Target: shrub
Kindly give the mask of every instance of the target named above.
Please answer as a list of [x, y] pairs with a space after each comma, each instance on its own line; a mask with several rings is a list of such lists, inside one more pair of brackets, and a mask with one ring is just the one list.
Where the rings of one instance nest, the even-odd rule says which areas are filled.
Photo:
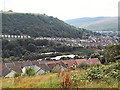
[[93, 58], [99, 58], [100, 56], [100, 54], [98, 53], [93, 53], [95, 54], [91, 54], [90, 57]]
[[101, 64], [97, 64], [99, 63], [95, 64], [92, 64], [91, 67], [99, 67], [103, 65]]
[[46, 75], [50, 73], [48, 72], [46, 72], [41, 74], [39, 75]]
[[120, 66], [119, 62], [117, 63], [112, 63], [108, 65], [104, 66], [105, 65], [102, 65], [98, 67], [92, 67], [86, 70], [84, 74], [83, 73], [84, 78], [88, 79], [89, 80], [93, 80], [98, 79], [107, 80], [111, 78], [118, 79], [120, 76], [119, 77], [120, 70]]
[[85, 74], [85, 78], [89, 79], [87, 80], [92, 80], [99, 79], [103, 78], [104, 73], [102, 67], [98, 67], [98, 68], [93, 67], [91, 68], [86, 70]]
[[81, 64], [77, 65], [77, 68], [88, 69], [86, 68], [90, 67], [90, 65], [86, 63], [79, 63]]
[[25, 75], [30, 76], [34, 76], [36, 74], [34, 69], [30, 67], [31, 68], [26, 68], [24, 76]]
[[67, 57], [61, 57], [60, 60], [68, 60], [73, 58]]
[[21, 73], [16, 72], [14, 75], [14, 77], [18, 77], [21, 76]]
[[58, 73], [60, 71], [57, 69], [52, 69], [51, 72], [54, 73]]
[[105, 52], [104, 55], [106, 64], [108, 64], [110, 62], [116, 62], [116, 59], [117, 61], [120, 57], [119, 58], [120, 52], [120, 45], [108, 45], [104, 51]]

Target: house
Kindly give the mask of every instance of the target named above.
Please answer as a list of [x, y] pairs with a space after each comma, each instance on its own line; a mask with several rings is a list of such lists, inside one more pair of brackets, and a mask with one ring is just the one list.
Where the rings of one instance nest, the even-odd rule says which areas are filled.
[[7, 76], [10, 77], [6, 74], [9, 74], [11, 72], [10, 69], [2, 65], [2, 75], [0, 76], [5, 77]]
[[46, 64], [40, 64], [37, 66], [41, 68], [40, 69], [38, 73], [41, 74], [46, 72], [50, 72], [50, 70], [49, 66], [45, 63]]
[[86, 61], [86, 59], [76, 59], [75, 62], [76, 65], [79, 65], [81, 63], [85, 63]]
[[53, 67], [53, 69], [57, 69], [61, 72], [66, 70], [65, 69], [67, 68], [67, 65], [66, 65], [62, 62], [58, 63]]
[[25, 66], [22, 68], [22, 72], [24, 75], [26, 68], [30, 68], [30, 67], [34, 69], [36, 73], [40, 68], [35, 65], [31, 65], [33, 66]]
[[12, 70], [4, 77], [13, 77], [16, 72]]
[[7, 77], [13, 77], [16, 72], [21, 73], [22, 73], [21, 67], [19, 66], [14, 66], [16, 65], [12, 62], [13, 63], [2, 63], [2, 76]]
[[47, 67], [46, 62], [44, 62], [37, 60], [31, 61], [27, 60], [29, 61], [23, 61], [24, 65], [23, 69], [22, 67], [22, 72], [25, 73], [26, 68], [30, 68], [30, 67], [34, 69], [37, 74], [41, 74], [47, 72], [51, 71], [50, 70], [48, 66]]
[[37, 60], [31, 61], [32, 63], [32, 65], [39, 65], [39, 61]]
[[55, 60], [47, 62], [47, 64], [56, 64], [62, 62], [60, 61], [53, 61]]
[[77, 66], [78, 65], [81, 63], [86, 63], [90, 65], [93, 64], [98, 64], [96, 63], [101, 64], [100, 60], [97, 58], [91, 58], [87, 59], [76, 59], [75, 61]]
[[37, 74], [41, 74], [45, 73], [45, 70], [40, 67], [37, 66], [37, 65], [34, 65], [30, 66], [26, 66], [22, 68], [22, 73], [23, 71], [22, 75], [23, 73], [24, 75], [26, 68], [30, 68], [30, 67], [34, 69], [36, 73]]
[[9, 68], [13, 68], [15, 66], [14, 63], [5, 63], [6, 67]]
[[97, 58], [88, 58], [90, 59], [86, 60], [86, 63], [90, 65], [93, 64], [101, 64], [100, 60]]
[[15, 67], [20, 66], [22, 69], [24, 66], [24, 65], [23, 61], [15, 61], [13, 62], [15, 66]]
[[47, 62], [50, 69], [50, 70], [55, 69], [57, 69], [61, 71], [61, 72], [65, 70], [67, 68], [67, 64], [66, 66], [62, 61], [49, 61], [51, 62]]
[[[10, 73], [11, 71], [10, 68], [6, 66], [6, 64], [5, 63], [1, 62], [2, 63], [2, 68], [1, 68], [2, 73], [1, 76], [4, 76], [4, 77], [11, 77], [12, 73]], [[13, 74], [14, 74], [14, 71]], [[10, 74], [9, 74], [10, 73]], [[8, 74], [9, 74], [9, 75]], [[10, 76], [9, 76], [10, 75]]]
[[90, 65], [93, 64], [98, 64], [96, 63], [101, 64], [100, 60], [97, 58], [89, 58], [88, 60], [86, 59], [82, 59], [68, 60], [62, 60], [62, 62], [66, 65], [67, 65], [68, 68], [72, 67], [76, 67], [76, 65], [79, 65], [81, 63], [86, 63]]
[[25, 65], [23, 66], [31, 66], [32, 64], [33, 63], [29, 60], [25, 61], [23, 61], [21, 62]]
[[62, 72], [63, 71], [67, 68], [74, 68], [81, 63], [86, 63], [90, 65], [93, 64], [97, 64], [95, 63], [101, 64], [101, 63], [98, 58], [89, 58], [88, 60], [86, 59], [82, 59], [68, 60], [52, 61], [46, 62], [48, 61], [43, 61], [37, 60], [31, 61], [27, 60], [29, 61], [16, 61], [9, 63], [2, 63], [1, 61], [2, 65], [1, 63], [2, 67], [1, 65], [2, 69], [1, 67], [0, 72], [2, 72], [2, 74], [0, 74], [0, 76], [7, 77], [13, 77], [13, 76], [16, 72], [24, 74], [22, 73], [25, 73], [25, 69], [30, 67], [34, 69], [37, 74], [42, 74], [46, 72], [49, 72], [53, 69], [58, 69]]
[[62, 60], [62, 61], [68, 68], [73, 67], [74, 63], [75, 65], [75, 60]]

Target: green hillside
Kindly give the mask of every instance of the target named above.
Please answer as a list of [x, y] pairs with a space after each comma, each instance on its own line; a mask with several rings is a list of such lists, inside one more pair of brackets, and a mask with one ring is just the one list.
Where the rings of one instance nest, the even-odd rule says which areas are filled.
[[118, 29], [118, 18], [116, 17], [97, 17], [89, 18], [91, 17], [87, 17], [85, 18], [81, 18], [73, 19], [65, 21], [67, 23], [77, 27], [88, 29], [94, 31], [92, 30], [97, 31], [117, 31]]
[[52, 16], [48, 16], [44, 14], [45, 15], [39, 14], [23, 13], [4, 12], [2, 16], [3, 18], [3, 31], [2, 29], [3, 34], [7, 34], [20, 35], [29, 35], [33, 37], [41, 37], [39, 36], [46, 37], [60, 37], [77, 38], [82, 38], [86, 36], [88, 36], [94, 34], [96, 34], [89, 31], [84, 30], [86, 29], [79, 29], [75, 27], [65, 23], [57, 18], [55, 18]]

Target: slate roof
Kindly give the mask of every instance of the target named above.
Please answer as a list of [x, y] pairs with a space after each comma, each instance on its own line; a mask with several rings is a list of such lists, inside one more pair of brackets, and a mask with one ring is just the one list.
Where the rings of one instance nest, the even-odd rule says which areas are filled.
[[15, 64], [15, 67], [18, 66], [22, 67], [20, 68], [24, 67], [23, 61], [16, 61], [12, 62]]
[[2, 75], [0, 75], [1, 76], [6, 76], [9, 72], [10, 74], [10, 69], [7, 67], [6, 67], [5, 63], [2, 63], [2, 70], [1, 68], [2, 72]]
[[62, 62], [60, 61], [51, 61], [47, 62], [47, 64], [56, 64]]
[[65, 68], [67, 68], [67, 65], [62, 62], [58, 63]]
[[13, 68], [15, 66], [13, 62], [9, 63], [5, 63], [6, 67], [11, 68]]
[[48, 65], [46, 64], [39, 64], [38, 67], [39, 67], [45, 71], [50, 71], [50, 69]]
[[7, 68], [3, 68], [2, 71], [2, 76], [6, 76], [9, 72], [10, 73], [11, 70]]
[[22, 71], [21, 67], [18, 65], [16, 67], [15, 63], [2, 63], [2, 76], [5, 76], [13, 70], [13, 71], [21, 73]]
[[29, 60], [25, 61], [23, 61], [24, 66], [31, 66], [32, 64], [33, 63]]
[[51, 71], [56, 65], [55, 63], [50, 63], [52, 64], [47, 64]]
[[19, 73], [22, 73], [22, 68], [19, 66], [14, 67], [9, 69]]
[[55, 67], [59, 65], [64, 67], [67, 68], [67, 64], [66, 66], [65, 63], [61, 61], [51, 61], [47, 62], [48, 65], [51, 70]]
[[30, 62], [32, 62], [32, 65], [39, 65], [39, 61], [35, 60]]
[[85, 63], [86, 61], [86, 59], [76, 59], [75, 62], [76, 60], [76, 64]]
[[75, 65], [75, 60], [62, 60], [62, 62], [68, 66], [69, 67], [71, 67], [74, 63]]
[[39, 64], [44, 64], [48, 62], [46, 61], [44, 61], [36, 60], [39, 61]]

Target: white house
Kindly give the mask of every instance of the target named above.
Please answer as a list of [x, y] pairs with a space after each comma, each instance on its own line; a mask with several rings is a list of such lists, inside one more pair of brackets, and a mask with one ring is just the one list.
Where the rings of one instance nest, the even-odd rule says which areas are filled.
[[26, 68], [30, 68], [30, 67], [34, 69], [37, 74], [42, 74], [46, 72], [41, 68], [36, 65], [31, 65], [33, 66], [26, 66], [22, 68], [23, 75], [25, 72]]
[[6, 77], [13, 77], [16, 72], [12, 70], [10, 70], [12, 71], [5, 76]]

